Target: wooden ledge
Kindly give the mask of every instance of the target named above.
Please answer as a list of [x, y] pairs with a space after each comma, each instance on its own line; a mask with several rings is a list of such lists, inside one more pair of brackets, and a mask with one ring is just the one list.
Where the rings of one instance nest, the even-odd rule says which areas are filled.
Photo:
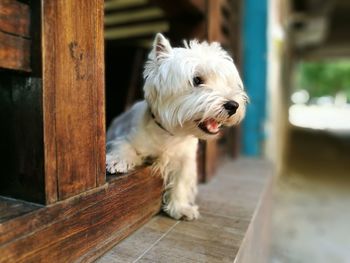
[[241, 159], [235, 162], [229, 161], [219, 167], [217, 175], [209, 183], [200, 186], [198, 202], [201, 214], [201, 218], [195, 222], [176, 221], [164, 215], [158, 215], [132, 235], [113, 248], [97, 261], [101, 263], [136, 262], [267, 262], [268, 250], [269, 225], [270, 219], [269, 213], [270, 209], [271, 182], [272, 172], [271, 166], [268, 162], [257, 159]]
[[93, 260], [111, 246], [127, 236], [147, 221], [161, 209], [162, 181], [158, 176], [151, 176], [150, 169], [144, 168], [134, 173], [113, 179], [101, 187], [55, 204], [37, 209], [33, 211], [4, 222], [0, 224], [0, 262], [71, 262], [77, 259], [87, 261]]

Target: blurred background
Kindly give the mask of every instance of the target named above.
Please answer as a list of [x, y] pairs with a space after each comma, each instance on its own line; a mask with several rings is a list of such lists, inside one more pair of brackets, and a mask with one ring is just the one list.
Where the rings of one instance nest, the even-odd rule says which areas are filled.
[[347, 32], [350, 24], [350, 1], [329, 1], [307, 0], [276, 1], [272, 0], [269, 4], [268, 63], [268, 104], [269, 112], [267, 128], [268, 135], [266, 153], [276, 163], [278, 174], [274, 193], [272, 258], [272, 262], [350, 262], [350, 230], [348, 224], [350, 217], [349, 207], [350, 201], [350, 126], [349, 82], [350, 70], [350, 36]]
[[[105, 2], [107, 125], [113, 117], [126, 109], [136, 100], [142, 97], [142, 66], [156, 32], [163, 32], [174, 46], [181, 45], [183, 39], [196, 39], [220, 42], [232, 55], [243, 77], [244, 83], [251, 100], [244, 123], [240, 127], [227, 130], [218, 142], [201, 143], [198, 156], [201, 181], [205, 182], [215, 175], [215, 169], [226, 155], [236, 158], [243, 156], [268, 159], [274, 165], [276, 172], [272, 220], [272, 245], [271, 262], [350, 262], [350, 169], [350, 0], [248, 0], [166, 1], [144, 0], [114, 1], [110, 0]], [[116, 75], [117, 70], [125, 73]], [[115, 98], [119, 100], [116, 108]], [[115, 89], [119, 86], [127, 89]]]
[[[225, 130], [218, 141], [200, 142], [198, 157], [199, 183], [206, 183], [212, 180], [221, 164], [230, 162], [235, 169], [238, 160], [247, 171], [260, 179], [269, 172], [266, 163], [272, 164], [275, 172], [272, 198], [270, 263], [309, 262], [346, 263], [350, 261], [350, 0], [132, 0], [60, 1], [0, 0], [0, 145], [1, 162], [0, 191], [0, 229], [6, 220], [9, 237], [4, 241], [23, 242], [14, 233], [30, 239], [29, 230], [20, 232], [24, 221], [9, 222], [22, 215], [41, 208], [51, 215], [52, 220], [40, 214], [26, 221], [35, 231], [61, 224], [66, 218], [55, 221], [62, 204], [74, 197], [112, 181], [110, 177], [105, 180], [104, 146], [103, 105], [103, 48], [105, 52], [106, 124], [142, 97], [142, 74], [144, 62], [157, 32], [162, 32], [174, 46], [181, 46], [184, 39], [197, 39], [201, 41], [219, 42], [232, 56], [239, 70], [250, 99], [245, 120], [240, 126]], [[77, 244], [74, 234], [94, 239], [87, 227], [68, 236], [63, 228], [52, 242]], [[93, 198], [89, 207], [105, 215], [114, 209], [103, 211]], [[32, 247], [17, 243], [20, 252], [33, 256]], [[42, 238], [40, 246], [35, 245], [36, 253], [49, 247]], [[231, 180], [237, 171], [230, 167], [225, 172]], [[80, 218], [71, 216], [70, 226], [79, 225]], [[102, 228], [108, 224], [94, 219], [90, 221]], [[69, 213], [81, 214], [79, 209], [67, 207]], [[82, 249], [92, 246], [89, 242], [79, 242]], [[104, 41], [101, 33], [104, 3]], [[17, 259], [16, 250], [9, 246], [10, 254]], [[91, 72], [92, 82], [82, 73]], [[245, 184], [257, 185], [252, 179]], [[257, 230], [266, 230], [263, 225]], [[47, 238], [46, 232], [40, 233]]]

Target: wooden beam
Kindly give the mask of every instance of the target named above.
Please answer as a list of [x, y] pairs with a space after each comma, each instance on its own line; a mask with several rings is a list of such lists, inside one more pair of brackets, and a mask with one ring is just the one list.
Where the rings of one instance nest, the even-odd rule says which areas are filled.
[[43, 2], [42, 16], [43, 70], [44, 138], [45, 144], [45, 175], [47, 203], [52, 203], [58, 200], [62, 200], [98, 186], [105, 182], [105, 134], [104, 91], [104, 50], [103, 27], [103, 0], [93, 0], [89, 1], [79, 0], [75, 1], [65, 0], [49, 0]]
[[132, 7], [138, 7], [146, 5], [148, 5], [148, 1], [146, 0], [108, 0], [110, 1], [105, 1], [104, 7], [106, 11], [108, 11], [124, 9]]
[[0, 31], [14, 35], [30, 38], [30, 10], [28, 5], [18, 1], [0, 0]]
[[208, 38], [209, 42], [216, 41], [220, 42], [223, 46], [227, 46], [229, 43], [228, 36], [224, 34], [223, 29], [226, 25], [226, 29], [230, 28], [231, 25], [229, 24], [223, 15], [223, 9], [224, 9], [226, 5], [224, 0], [208, 0], [208, 18], [207, 16], [208, 22]]
[[162, 8], [166, 13], [168, 17], [172, 17], [181, 16], [185, 15], [195, 17], [204, 17], [206, 14], [206, 0], [179, 0], [175, 1], [171, 0], [150, 0], [150, 2], [151, 2]]
[[22, 215], [40, 208], [41, 206], [33, 203], [6, 197], [0, 196], [0, 224], [4, 222], [12, 219]]
[[0, 0], [0, 68], [18, 70], [27, 72], [31, 72], [30, 61], [30, 48], [31, 43], [30, 38], [30, 9], [28, 5], [17, 1]]
[[127, 38], [143, 36], [147, 36], [151, 34], [155, 34], [158, 32], [165, 32], [169, 30], [169, 24], [165, 21], [162, 21], [158, 22], [151, 22], [140, 24], [132, 25], [128, 25], [115, 28], [107, 29], [106, 28], [105, 33], [104, 35], [106, 40], [123, 39]]
[[30, 63], [30, 47], [31, 41], [27, 39], [2, 32], [0, 30], [0, 68], [18, 70], [27, 72], [31, 72]]
[[83, 261], [92, 261], [112, 246], [135, 230], [159, 211], [161, 204], [162, 187], [163, 183], [159, 176], [151, 176], [151, 169], [145, 168], [135, 173], [114, 178], [106, 185], [70, 199], [53, 205], [41, 208], [12, 220], [0, 224], [0, 262], [72, 262], [79, 259]]
[[164, 13], [161, 9], [153, 7], [149, 7], [151, 8], [146, 8], [138, 10], [133, 10], [121, 12], [106, 14], [104, 20], [104, 25], [106, 26], [110, 26], [134, 22], [141, 22], [146, 20], [155, 19], [165, 18], [165, 14]]

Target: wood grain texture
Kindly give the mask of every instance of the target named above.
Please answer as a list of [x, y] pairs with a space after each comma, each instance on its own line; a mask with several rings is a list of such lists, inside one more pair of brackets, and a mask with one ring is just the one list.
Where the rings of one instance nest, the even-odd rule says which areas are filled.
[[44, 135], [46, 148], [45, 153], [47, 192], [47, 202], [51, 203], [57, 200], [62, 200], [102, 184], [105, 180], [105, 168], [104, 85], [103, 13], [103, 0], [86, 1], [50, 0], [43, 2], [43, 30], [42, 34], [43, 52], [44, 112]]
[[271, 185], [272, 167], [267, 161], [255, 159], [238, 159], [237, 161], [224, 163], [219, 167], [216, 178], [208, 183], [199, 186], [198, 204], [200, 208], [201, 217], [197, 220], [192, 222], [172, 220], [162, 215], [156, 217], [132, 235], [113, 248], [96, 262], [100, 263], [147, 262], [219, 262], [233, 262], [237, 257], [242, 259], [243, 254], [252, 261], [236, 261], [240, 262], [265, 262], [268, 251], [268, 239], [270, 234], [269, 221], [269, 205], [271, 205]]
[[0, 0], [0, 31], [14, 35], [30, 38], [30, 9], [28, 5], [15, 0]]
[[81, 195], [53, 205], [39, 209], [33, 212], [0, 224], [0, 262], [71, 262], [75, 260], [84, 261], [92, 261], [108, 248], [129, 234], [159, 211], [161, 203], [162, 187], [162, 180], [156, 176], [150, 176], [150, 169], [143, 169], [136, 173], [117, 178], [107, 185]]
[[23, 201], [10, 198], [7, 198], [0, 196], [0, 224], [11, 219], [15, 218], [19, 216], [33, 211], [42, 207], [33, 203], [25, 202]]
[[116, 193], [117, 188], [121, 194], [125, 193], [132, 188], [134, 184], [138, 185], [138, 181], [141, 184], [150, 179], [146, 176], [149, 172], [146, 168], [127, 175], [112, 178], [110, 183], [77, 196], [47, 207], [33, 214], [26, 215], [15, 220], [7, 222], [1, 225], [0, 226], [0, 244], [17, 238], [24, 234], [30, 233], [41, 227], [42, 225], [46, 225], [52, 222], [62, 220], [66, 217], [70, 217], [80, 210], [83, 210], [99, 202], [99, 197], [103, 191], [104, 198], [107, 198], [109, 192]]
[[17, 1], [4, 0], [0, 0], [0, 68], [18, 70], [27, 72], [31, 71], [30, 66], [30, 48], [31, 44], [30, 37], [30, 10], [28, 5]]
[[19, 70], [23, 71], [30, 72], [30, 46], [31, 42], [27, 39], [9, 34], [0, 31], [0, 68]]

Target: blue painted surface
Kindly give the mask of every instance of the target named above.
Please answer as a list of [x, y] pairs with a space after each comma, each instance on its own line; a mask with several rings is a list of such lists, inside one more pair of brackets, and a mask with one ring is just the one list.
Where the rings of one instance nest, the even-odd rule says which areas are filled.
[[243, 131], [242, 154], [249, 156], [259, 156], [262, 151], [262, 143], [264, 139], [264, 123], [266, 115], [266, 96], [267, 46], [267, 0], [244, 0], [243, 29], [243, 81], [250, 99], [251, 103], [248, 105], [246, 117], [243, 123]]

